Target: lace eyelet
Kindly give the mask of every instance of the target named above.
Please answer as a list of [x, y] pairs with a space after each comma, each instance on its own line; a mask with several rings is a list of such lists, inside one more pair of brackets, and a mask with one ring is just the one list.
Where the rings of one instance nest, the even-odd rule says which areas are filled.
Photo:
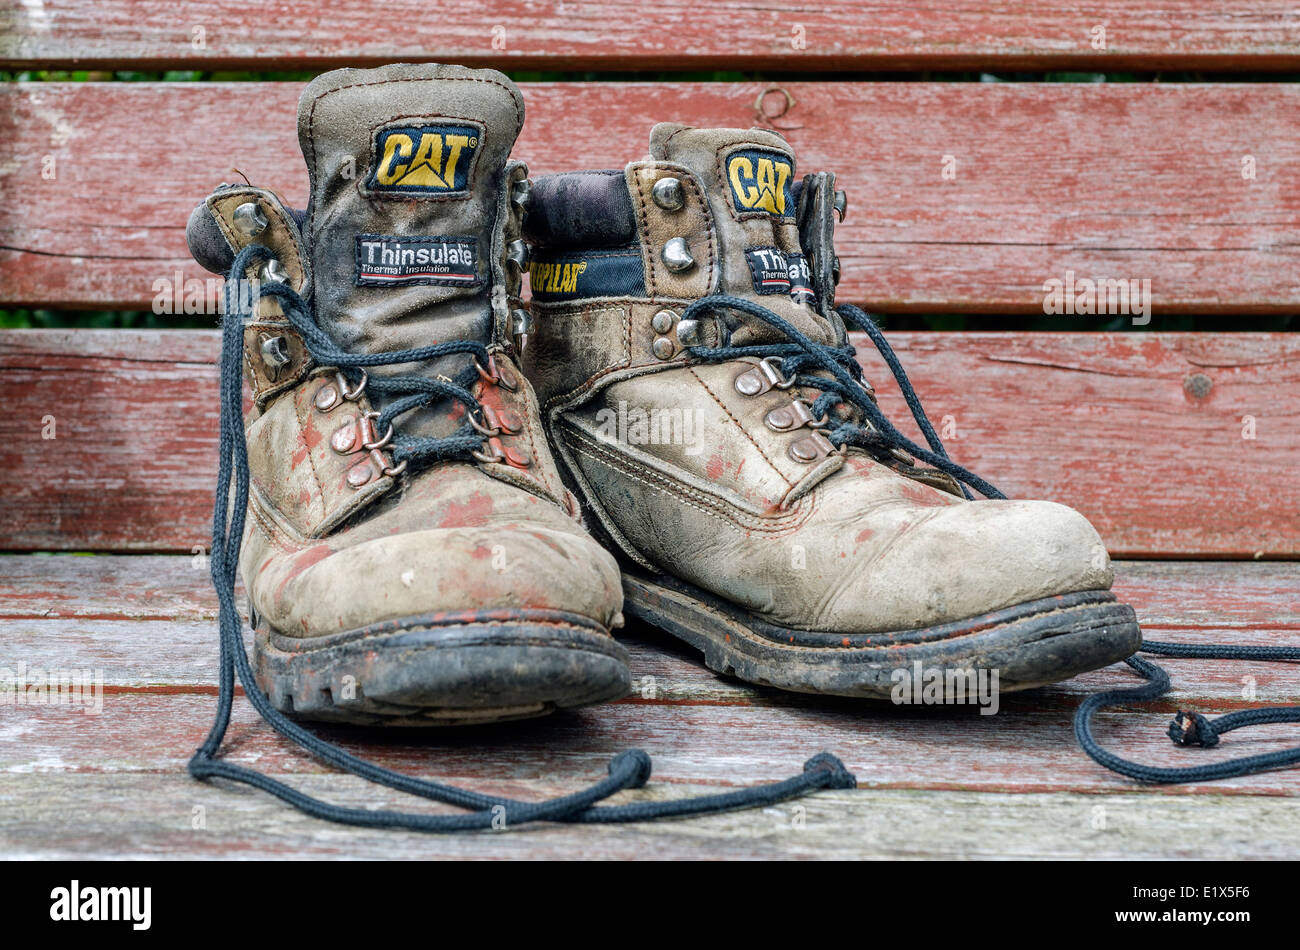
[[345, 376], [341, 372], [337, 374], [338, 383], [340, 391], [345, 399], [349, 401], [356, 401], [364, 391], [368, 383], [368, 375], [363, 368], [361, 371], [361, 380], [354, 389], [350, 389]]
[[761, 359], [759, 365], [773, 387], [785, 390], [794, 386], [795, 382], [794, 378], [786, 378], [781, 371], [775, 364], [781, 361], [781, 357], [769, 356]]
[[[387, 431], [383, 437], [375, 441], [363, 441], [363, 449], [370, 451], [381, 449], [387, 446], [391, 441], [395, 433], [394, 425], [390, 422]], [[374, 421], [382, 415], [377, 411], [372, 410], [362, 414], [365, 421], [365, 434], [374, 435]]]
[[505, 461], [505, 454], [498, 439], [494, 436], [487, 439], [483, 444], [484, 447], [491, 449], [493, 454], [488, 454], [481, 449], [472, 451], [471, 454], [477, 460], [484, 463], [501, 463]]
[[490, 407], [481, 405], [480, 410], [485, 422], [480, 423], [473, 412], [467, 413], [467, 418], [470, 424], [475, 430], [486, 438], [489, 438], [500, 435], [502, 431], [499, 420], [495, 419]]

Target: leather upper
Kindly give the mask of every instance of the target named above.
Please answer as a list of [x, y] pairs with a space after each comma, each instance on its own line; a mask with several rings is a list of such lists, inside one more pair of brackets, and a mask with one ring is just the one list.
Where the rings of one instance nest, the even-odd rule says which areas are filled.
[[[350, 354], [376, 354], [458, 340], [477, 340], [491, 355], [471, 385], [485, 432], [478, 459], [460, 457], [402, 469], [374, 418], [388, 397], [315, 362], [275, 299], [262, 298], [245, 329], [246, 433], [252, 484], [239, 568], [259, 618], [284, 635], [312, 638], [390, 620], [461, 610], [559, 610], [592, 618], [609, 628], [621, 623], [622, 595], [617, 564], [584, 530], [579, 505], [563, 483], [541, 427], [537, 399], [521, 370], [510, 328], [511, 310], [519, 304], [521, 275], [508, 259], [509, 241], [518, 239], [522, 210], [510, 192], [527, 170], [507, 157], [523, 120], [522, 100], [513, 84], [497, 71], [400, 64], [379, 69], [332, 71], [311, 82], [299, 105], [299, 133], [311, 180], [311, 201], [303, 218], [263, 188], [224, 186], [200, 204], [187, 231], [199, 263], [219, 267], [253, 241], [269, 248], [283, 268], [285, 282], [309, 299], [315, 322]], [[395, 417], [402, 434], [435, 439], [466, 427], [466, 407], [445, 399]], [[456, 376], [466, 369], [470, 356], [456, 353], [414, 365], [368, 367], [369, 375]], [[249, 234], [249, 203], [264, 221]]]
[[[545, 226], [525, 225], [535, 244], [531, 277], [554, 289], [532, 295], [538, 328], [524, 366], [543, 403], [543, 418], [568, 476], [613, 546], [633, 565], [677, 577], [782, 625], [811, 630], [866, 632], [909, 629], [957, 620], [1052, 594], [1110, 587], [1110, 562], [1095, 530], [1079, 513], [1058, 504], [1027, 501], [966, 501], [949, 477], [900, 457], [832, 447], [813, 420], [801, 425], [797, 397], [809, 406], [819, 391], [773, 383], [756, 354], [712, 364], [693, 358], [679, 336], [681, 312], [696, 298], [722, 292], [761, 303], [820, 344], [843, 340], [843, 324], [823, 303], [815, 275], [835, 272], [826, 201], [819, 222], [799, 218], [826, 176], [799, 183], [789, 143], [767, 130], [699, 130], [664, 123], [651, 132], [651, 159], [630, 164], [624, 173], [642, 274], [638, 284], [598, 260], [611, 250], [627, 256], [629, 245], [595, 247], [603, 233], [623, 242], [619, 227], [599, 228], [547, 204], [597, 187], [608, 191], [608, 179], [576, 182], [578, 175], [539, 179], [533, 209]], [[787, 338], [767, 324], [734, 311], [728, 313], [734, 346], [782, 342]], [[683, 239], [694, 264], [676, 272], [666, 266], [668, 243]], [[681, 200], [655, 201], [655, 184], [666, 177], [681, 181]], [[716, 346], [721, 327], [703, 322], [692, 338]], [[565, 215], [593, 246], [578, 248], [562, 231]], [[616, 210], [620, 203], [606, 196], [599, 205]]]

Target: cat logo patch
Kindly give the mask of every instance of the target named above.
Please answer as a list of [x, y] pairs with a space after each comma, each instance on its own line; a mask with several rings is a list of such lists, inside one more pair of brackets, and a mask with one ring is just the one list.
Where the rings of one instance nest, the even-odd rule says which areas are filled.
[[480, 142], [480, 130], [474, 126], [456, 125], [425, 125], [421, 126], [391, 126], [377, 131], [374, 148], [375, 163], [366, 184], [369, 192], [422, 196], [439, 196], [466, 193]]
[[726, 160], [726, 173], [736, 210], [742, 213], [765, 213], [778, 217], [791, 217], [794, 211], [791, 190], [793, 168], [791, 159], [782, 152], [764, 149], [744, 149], [732, 153]]

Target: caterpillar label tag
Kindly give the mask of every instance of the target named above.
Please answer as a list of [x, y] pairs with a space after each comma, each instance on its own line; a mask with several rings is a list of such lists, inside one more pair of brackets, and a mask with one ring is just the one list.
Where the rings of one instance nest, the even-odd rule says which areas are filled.
[[373, 167], [365, 185], [370, 192], [426, 197], [466, 194], [480, 143], [480, 129], [465, 125], [423, 125], [419, 126], [392, 126], [378, 130], [375, 137]]
[[477, 240], [472, 236], [402, 236], [359, 234], [356, 238], [356, 271], [355, 284], [359, 286], [396, 286], [420, 284], [473, 287], [482, 283], [478, 273]]
[[803, 254], [788, 254], [775, 247], [766, 246], [745, 249], [745, 256], [751, 272], [755, 292], [761, 295], [787, 293], [797, 302], [808, 302], [812, 297], [809, 266]]
[[793, 164], [789, 156], [774, 150], [751, 148], [736, 151], [726, 158], [726, 173], [736, 211], [744, 213], [752, 212], [767, 213], [776, 217], [791, 217], [795, 211], [791, 191]]
[[553, 254], [537, 251], [529, 265], [531, 297], [540, 302], [551, 302], [594, 297], [640, 296], [645, 294], [644, 270], [639, 245], [629, 245], [623, 247]]

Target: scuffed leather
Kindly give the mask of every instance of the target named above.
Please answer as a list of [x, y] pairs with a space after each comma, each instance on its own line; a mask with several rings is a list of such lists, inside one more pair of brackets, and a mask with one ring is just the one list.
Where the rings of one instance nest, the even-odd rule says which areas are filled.
[[[458, 66], [397, 64], [376, 69], [341, 69], [316, 77], [303, 93], [298, 112], [298, 135], [312, 185], [304, 232], [315, 274], [312, 293], [317, 321], [346, 351], [375, 352], [417, 347], [441, 340], [486, 339], [502, 334], [511, 306], [519, 306], [519, 287], [506, 288], [503, 259], [507, 229], [518, 237], [519, 219], [511, 219], [505, 188], [520, 166], [507, 160], [524, 120], [523, 98], [511, 80], [495, 70], [476, 70]], [[441, 123], [465, 123], [484, 128], [465, 195], [413, 197], [367, 191], [366, 182], [376, 157], [373, 153], [376, 131], [397, 124]], [[479, 286], [410, 285], [399, 288], [355, 285], [355, 238], [360, 232], [393, 236], [464, 235], [477, 240]], [[451, 431], [445, 413], [418, 411], [405, 418], [406, 430], [415, 436], [444, 437]], [[453, 376], [462, 359], [449, 357], [416, 367], [404, 365], [376, 367], [377, 376], [415, 372]]]
[[[500, 73], [430, 65], [337, 71], [315, 79], [299, 104], [299, 127], [312, 178], [312, 205], [303, 234], [277, 197], [261, 189], [219, 190], [203, 205], [233, 254], [250, 242], [230, 225], [233, 209], [252, 195], [267, 212], [272, 227], [256, 238], [281, 256], [295, 288], [311, 295], [317, 322], [351, 353], [374, 353], [456, 339], [478, 339], [492, 355], [470, 390], [506, 427], [484, 440], [484, 460], [450, 460], [398, 474], [384, 448], [366, 449], [363, 439], [334, 438], [356, 426], [373, 442], [383, 441], [364, 414], [378, 406], [368, 389], [343, 397], [335, 367], [313, 366], [276, 302], [264, 299], [245, 332], [245, 360], [252, 399], [244, 414], [252, 484], [239, 568], [258, 620], [286, 636], [315, 637], [393, 620], [464, 610], [557, 610], [588, 617], [609, 628], [621, 624], [622, 593], [617, 562], [584, 530], [577, 501], [565, 487], [544, 435], [537, 401], [507, 334], [509, 308], [517, 304], [521, 281], [504, 264], [506, 241], [519, 234], [520, 212], [509, 200], [508, 185], [526, 175], [526, 167], [507, 158], [522, 119], [522, 103], [513, 84]], [[370, 132], [376, 124], [411, 117], [467, 117], [485, 129], [467, 197], [451, 199], [363, 196], [355, 189], [372, 161]], [[474, 234], [481, 238], [482, 286], [471, 289], [433, 286], [359, 287], [352, 282], [355, 233]], [[263, 332], [291, 333], [292, 378], [267, 386], [257, 349]], [[437, 437], [465, 422], [463, 406], [448, 403], [395, 420], [403, 432]], [[469, 359], [458, 355], [432, 365], [374, 368], [380, 372], [458, 373]], [[213, 231], [201, 216], [195, 231], [206, 241]], [[361, 465], [369, 477], [348, 482]], [[351, 156], [353, 178], [341, 173]], [[339, 398], [319, 398], [331, 386]], [[220, 258], [204, 245], [205, 260]]]
[[[538, 328], [525, 367], [543, 403], [543, 419], [567, 474], [605, 534], [629, 562], [687, 581], [779, 625], [848, 633], [912, 629], [955, 621], [1037, 598], [1111, 586], [1112, 574], [1105, 547], [1088, 521], [1067, 506], [1037, 501], [967, 501], [950, 491], [950, 478], [919, 472], [900, 460], [881, 461], [854, 447], [806, 464], [791, 457], [790, 444], [811, 430], [775, 431], [764, 420], [799, 395], [811, 403], [818, 391], [776, 388], [752, 397], [737, 390], [734, 379], [758, 363], [749, 357], [722, 364], [695, 364], [679, 347], [665, 360], [652, 352], [654, 314], [666, 308], [679, 313], [690, 300], [676, 283], [667, 294], [657, 286], [644, 297], [535, 304]], [[648, 258], [671, 236], [686, 236], [693, 250], [717, 240], [711, 255], [695, 254], [701, 274], [712, 268], [711, 289], [750, 298], [780, 314], [816, 340], [829, 343], [839, 338], [840, 324], [806, 303], [754, 292], [743, 249], [761, 244], [800, 251], [794, 208], [788, 219], [737, 213], [722, 186], [722, 157], [737, 147], [753, 144], [793, 156], [783, 138], [760, 130], [696, 130], [662, 124], [651, 135], [652, 161], [629, 164], [626, 175], [634, 207], [645, 210], [639, 234]], [[636, 407], [647, 416], [690, 413], [698, 442], [651, 443], [610, 434], [609, 419]], [[647, 184], [666, 173], [689, 178], [688, 194], [705, 194], [708, 213], [665, 212], [642, 200]], [[734, 344], [774, 339], [765, 325], [739, 318]]]

